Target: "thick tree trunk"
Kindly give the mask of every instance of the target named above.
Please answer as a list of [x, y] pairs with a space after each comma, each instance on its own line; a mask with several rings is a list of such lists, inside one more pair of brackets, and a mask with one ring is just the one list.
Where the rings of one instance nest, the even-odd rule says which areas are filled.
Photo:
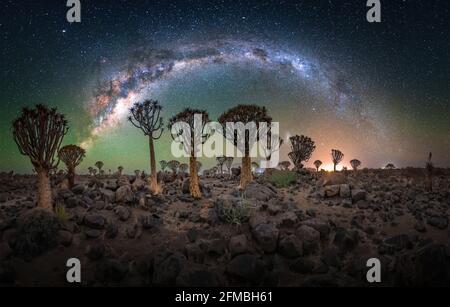
[[189, 187], [190, 193], [193, 198], [198, 199], [202, 197], [201, 191], [200, 191], [198, 175], [197, 168], [196, 157], [190, 157], [189, 165], [190, 171]]
[[149, 141], [150, 157], [150, 171], [151, 169], [150, 178], [150, 188], [151, 192], [155, 195], [160, 193], [159, 188], [157, 180], [156, 164], [153, 139], [150, 135], [149, 137]]
[[240, 178], [240, 186], [243, 190], [252, 180], [251, 163], [251, 157], [247, 156], [244, 156], [242, 159], [242, 164]]
[[52, 193], [49, 175], [48, 172], [49, 171], [41, 170], [37, 172], [37, 177], [38, 183], [37, 181], [38, 189], [38, 207], [44, 209], [52, 211]]
[[74, 186], [75, 182], [75, 169], [73, 167], [69, 167], [68, 170], [67, 178], [68, 180], [69, 188], [72, 188]]
[[336, 172], [336, 164], [334, 164], [334, 172]]

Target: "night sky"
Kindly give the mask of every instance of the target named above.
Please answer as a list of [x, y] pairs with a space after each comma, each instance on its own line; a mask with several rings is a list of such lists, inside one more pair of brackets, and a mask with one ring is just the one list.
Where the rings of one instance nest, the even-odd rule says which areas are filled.
[[[187, 106], [207, 109], [212, 119], [217, 119], [222, 112], [237, 104], [257, 104], [267, 107], [274, 120], [280, 122], [281, 136], [286, 140], [290, 135], [303, 134], [312, 137], [317, 147], [308, 166], [316, 159], [323, 160], [325, 168], [331, 167], [330, 152], [333, 147], [345, 153], [343, 167], [353, 158], [361, 160], [364, 167], [382, 167], [392, 161], [397, 167], [422, 166], [431, 150], [435, 166], [450, 167], [450, 13], [448, 1], [382, 0], [382, 22], [374, 25], [366, 21], [366, 0], [338, 1], [241, 1], [237, 0], [195, 1], [112, 1], [82, 0], [81, 23], [69, 24], [66, 19], [66, 1], [4, 1], [0, 5], [0, 46], [1, 56], [0, 171], [32, 172], [28, 157], [21, 156], [12, 138], [11, 121], [20, 115], [21, 107], [42, 103], [56, 107], [69, 119], [70, 129], [63, 144], [80, 144], [87, 149], [87, 156], [79, 171], [84, 172], [98, 160], [104, 161], [106, 170], [122, 165], [129, 174], [135, 169], [149, 169], [148, 142], [141, 132], [126, 121], [127, 111], [134, 102], [149, 98], [158, 99], [163, 106], [163, 117], [167, 119]], [[170, 160], [170, 136], [166, 130], [164, 136], [156, 144], [156, 160]], [[283, 159], [287, 159], [288, 145], [286, 141], [281, 151]], [[204, 160], [204, 164], [212, 167], [213, 161]]]

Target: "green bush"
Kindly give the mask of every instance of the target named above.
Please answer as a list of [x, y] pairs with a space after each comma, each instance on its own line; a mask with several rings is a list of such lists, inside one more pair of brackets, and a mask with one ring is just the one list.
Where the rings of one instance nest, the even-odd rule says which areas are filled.
[[215, 205], [217, 215], [218, 215], [219, 219], [225, 222], [230, 224], [239, 226], [248, 221], [252, 213], [254, 207], [252, 203], [248, 199], [242, 198], [237, 202], [225, 200], [218, 200]]
[[279, 188], [285, 188], [292, 184], [296, 182], [297, 178], [297, 176], [296, 172], [290, 171], [276, 171], [272, 173], [268, 179], [268, 181], [272, 183], [274, 185]]
[[60, 203], [57, 203], [55, 206], [55, 213], [59, 221], [64, 222], [68, 221], [69, 220], [69, 216], [66, 210], [64, 205]]

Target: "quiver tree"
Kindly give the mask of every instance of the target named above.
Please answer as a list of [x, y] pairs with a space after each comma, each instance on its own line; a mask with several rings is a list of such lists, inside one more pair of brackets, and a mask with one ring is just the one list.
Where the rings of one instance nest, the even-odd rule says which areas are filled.
[[118, 166], [118, 175], [119, 177], [122, 176], [123, 172], [123, 168], [124, 170], [123, 166]]
[[[255, 105], [239, 105], [230, 109], [220, 116], [219, 122], [223, 127], [223, 132], [226, 138], [236, 146], [239, 151], [243, 153], [240, 180], [240, 188], [244, 188], [252, 181], [251, 162], [250, 152], [255, 143], [259, 140], [261, 123], [266, 123], [266, 128], [270, 125], [273, 119], [269, 116], [266, 108]], [[245, 125], [245, 129], [236, 129], [235, 125], [239, 123]]]
[[189, 165], [185, 163], [183, 163], [179, 165], [179, 171], [183, 174], [185, 174], [189, 168]]
[[131, 116], [129, 116], [129, 121], [136, 127], [143, 131], [144, 135], [148, 136], [149, 141], [150, 161], [150, 189], [153, 194], [159, 194], [159, 189], [157, 180], [156, 165], [154, 146], [154, 141], [161, 137], [163, 130], [163, 122], [160, 114], [162, 107], [157, 101], [153, 100], [144, 100], [146, 101], [135, 104], [130, 110]]
[[279, 168], [280, 166], [281, 170], [288, 171], [291, 164], [289, 161], [283, 161], [279, 163]]
[[432, 160], [432, 153], [430, 152], [427, 160], [425, 170], [426, 168], [426, 176], [427, 188], [429, 192], [432, 192], [432, 184], [433, 180], [434, 166], [431, 160]]
[[225, 163], [226, 159], [227, 158], [222, 156], [220, 157], [216, 157], [216, 159], [218, 166], [220, 170], [220, 174], [223, 174], [223, 164]]
[[357, 171], [358, 167], [361, 166], [362, 162], [357, 159], [354, 159], [350, 161], [350, 163], [352, 167], [353, 170], [356, 171]]
[[313, 163], [316, 168], [316, 171], [319, 172], [319, 169], [323, 163], [321, 162], [323, 161], [317, 160], [315, 161], [313, 162], [315, 163]]
[[162, 172], [163, 170], [163, 173], [168, 166], [168, 162], [164, 160], [160, 160], [162, 161], [159, 161]]
[[176, 160], [172, 160], [168, 162], [167, 161], [167, 166], [172, 172], [175, 178], [176, 173], [177, 174], [180, 164], [180, 162]]
[[197, 159], [197, 154], [199, 150], [199, 145], [204, 144], [210, 135], [205, 132], [205, 125], [210, 121], [208, 113], [204, 110], [200, 110], [187, 108], [181, 112], [172, 117], [169, 121], [168, 128], [171, 132], [172, 138], [183, 146], [184, 151], [189, 155], [189, 173], [190, 177], [189, 182], [189, 190], [192, 197], [197, 198], [201, 198], [201, 194], [198, 176], [199, 167]]
[[392, 163], [388, 163], [385, 167], [385, 169], [395, 169], [396, 168], [394, 164]]
[[233, 157], [226, 157], [225, 160], [225, 166], [226, 166], [229, 173], [231, 176], [231, 170], [234, 159]]
[[69, 188], [72, 188], [74, 186], [75, 174], [75, 169], [82, 161], [85, 156], [85, 150], [79, 146], [73, 145], [68, 145], [61, 148], [58, 153], [60, 160], [64, 162], [67, 168], [67, 176], [69, 184]]
[[344, 156], [344, 155], [341, 151], [334, 149], [332, 149], [331, 156], [332, 156], [332, 160], [334, 167], [334, 171], [336, 171], [336, 167], [342, 160]]
[[67, 122], [64, 115], [57, 113], [56, 108], [51, 108], [41, 105], [37, 105], [35, 109], [24, 108], [20, 117], [13, 121], [12, 126], [13, 136], [21, 154], [28, 156], [37, 174], [38, 180], [38, 207], [51, 210], [52, 208], [52, 194], [50, 182], [49, 172], [57, 167], [60, 160], [56, 157], [62, 141], [68, 130]]
[[99, 174], [101, 175], [102, 173], [102, 169], [104, 165], [105, 164], [101, 161], [97, 161], [95, 164], [95, 165], [98, 169]]
[[302, 135], [300, 136], [296, 135], [291, 137], [290, 136], [291, 151], [288, 155], [292, 161], [296, 169], [299, 170], [303, 168], [302, 162], [308, 162], [312, 154], [316, 147], [314, 141], [310, 138], [306, 136]]

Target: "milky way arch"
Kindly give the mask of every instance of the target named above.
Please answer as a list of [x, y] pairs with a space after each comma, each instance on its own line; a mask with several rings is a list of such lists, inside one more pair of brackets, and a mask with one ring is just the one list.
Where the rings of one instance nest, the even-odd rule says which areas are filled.
[[[159, 82], [170, 80], [171, 77], [184, 73], [190, 69], [199, 68], [228, 63], [249, 63], [263, 69], [268, 69], [288, 71], [292, 75], [305, 80], [312, 85], [325, 93], [330, 104], [334, 108], [336, 116], [346, 116], [348, 107], [352, 107], [352, 113], [356, 107], [360, 119], [364, 117], [361, 100], [352, 90], [351, 84], [344, 79], [341, 73], [314, 60], [303, 56], [295, 52], [282, 50], [269, 44], [231, 40], [214, 40], [206, 43], [186, 44], [170, 49], [160, 49], [140, 48], [128, 56], [126, 64], [109, 75], [96, 89], [94, 96], [88, 104], [88, 109], [92, 119], [92, 128], [89, 136], [81, 145], [88, 148], [94, 139], [113, 128], [126, 118], [129, 108], [136, 102], [144, 98], [150, 86], [157, 86]], [[354, 120], [356, 116], [352, 116], [349, 120]]]

